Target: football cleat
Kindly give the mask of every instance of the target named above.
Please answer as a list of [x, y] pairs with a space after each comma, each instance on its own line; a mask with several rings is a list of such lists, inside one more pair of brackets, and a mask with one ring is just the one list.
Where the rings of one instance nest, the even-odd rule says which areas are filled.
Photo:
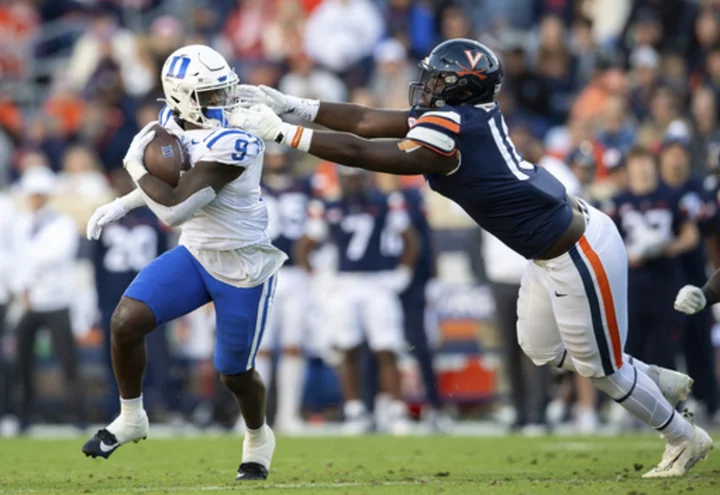
[[[106, 459], [120, 446], [130, 442], [138, 443], [139, 441], [147, 438], [149, 426], [148, 417], [144, 415], [140, 424], [134, 425], [129, 425], [124, 422], [121, 416], [116, 419], [108, 428], [99, 430], [94, 436], [83, 445], [82, 450], [85, 455], [92, 458], [101, 457]], [[113, 433], [108, 429], [112, 429], [116, 433]]]
[[698, 462], [706, 457], [708, 453], [713, 447], [713, 442], [710, 436], [702, 429], [694, 424], [694, 429], [692, 438], [688, 441], [677, 444], [667, 444], [662, 460], [657, 467], [643, 475], [643, 478], [660, 478], [679, 477], [684, 475]]
[[269, 473], [267, 468], [261, 464], [254, 462], [249, 462], [240, 464], [236, 478], [236, 481], [261, 480], [266, 480]]
[[647, 374], [657, 385], [664, 397], [670, 402], [673, 407], [677, 405], [680, 401], [686, 400], [691, 390], [694, 380], [687, 375], [682, 373], [657, 366], [651, 364]]
[[267, 479], [276, 443], [273, 431], [266, 424], [264, 427], [266, 434], [262, 443], [258, 443], [246, 432], [243, 444], [243, 462], [239, 465], [236, 481], [257, 480], [263, 480]]

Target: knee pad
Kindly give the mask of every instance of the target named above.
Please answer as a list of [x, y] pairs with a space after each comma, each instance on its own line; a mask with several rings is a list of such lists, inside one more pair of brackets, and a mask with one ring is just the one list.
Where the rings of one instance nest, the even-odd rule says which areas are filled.
[[597, 388], [605, 393], [617, 402], [622, 402], [631, 395], [637, 385], [638, 377], [638, 372], [636, 368], [628, 363], [627, 363], [611, 375], [602, 377], [589, 377], [591, 381]]

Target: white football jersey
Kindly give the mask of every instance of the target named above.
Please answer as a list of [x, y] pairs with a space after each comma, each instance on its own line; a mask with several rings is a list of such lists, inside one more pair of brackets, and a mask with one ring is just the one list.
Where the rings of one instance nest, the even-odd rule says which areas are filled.
[[[184, 149], [188, 154], [191, 167], [200, 162], [220, 163], [245, 168], [244, 172], [236, 179], [223, 187], [214, 200], [199, 210], [188, 220], [180, 226], [181, 232], [180, 243], [188, 248], [213, 276], [228, 283], [239, 286], [260, 284], [284, 263], [286, 256], [272, 245], [266, 232], [268, 221], [267, 207], [261, 198], [260, 181], [263, 163], [264, 143], [260, 138], [236, 128], [224, 128], [183, 130], [166, 106], [160, 113], [160, 122], [167, 130], [180, 138]], [[232, 260], [217, 252], [232, 252]]]

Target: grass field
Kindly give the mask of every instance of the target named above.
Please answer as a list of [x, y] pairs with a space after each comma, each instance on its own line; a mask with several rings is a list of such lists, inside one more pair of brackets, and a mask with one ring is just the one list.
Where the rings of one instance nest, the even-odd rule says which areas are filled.
[[720, 452], [712, 453], [685, 478], [678, 480], [641, 480], [640, 475], [660, 460], [663, 444], [657, 436], [626, 436], [618, 438], [537, 438], [507, 437], [485, 438], [427, 437], [397, 438], [372, 436], [361, 438], [279, 438], [272, 471], [269, 481], [237, 483], [232, 480], [240, 458], [241, 439], [237, 437], [177, 439], [154, 439], [121, 448], [108, 460], [85, 458], [80, 451], [82, 440], [48, 440], [26, 439], [0, 440], [0, 494], [150, 493], [191, 494], [232, 491], [257, 491], [264, 494], [492, 494], [613, 494], [632, 495], [720, 494]]

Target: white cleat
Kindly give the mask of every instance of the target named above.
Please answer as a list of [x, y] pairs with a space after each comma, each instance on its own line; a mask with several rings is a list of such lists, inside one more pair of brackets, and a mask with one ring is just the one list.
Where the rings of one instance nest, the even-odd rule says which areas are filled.
[[343, 424], [343, 434], [347, 436], [360, 436], [369, 433], [372, 429], [372, 421], [368, 414], [364, 414], [355, 418], [347, 418]]
[[710, 436], [702, 429], [696, 425], [694, 425], [693, 437], [689, 440], [675, 445], [668, 443], [665, 450], [662, 461], [657, 467], [643, 475], [643, 478], [660, 478], [679, 477], [684, 475], [699, 461], [705, 458], [710, 450], [713, 448], [713, 442]]
[[268, 476], [274, 451], [276, 446], [276, 442], [274, 434], [268, 425], [263, 425], [265, 432], [264, 437], [259, 441], [253, 438], [246, 433], [243, 444], [243, 451], [242, 462], [239, 467], [236, 481], [255, 480], [265, 480]]
[[691, 390], [694, 381], [689, 375], [650, 364], [647, 375], [657, 384], [663, 395], [671, 404], [674, 408], [680, 401], [686, 400]]
[[392, 421], [388, 424], [388, 432], [393, 436], [407, 436], [411, 434], [413, 429], [413, 426], [409, 419], [405, 418], [399, 418]]

